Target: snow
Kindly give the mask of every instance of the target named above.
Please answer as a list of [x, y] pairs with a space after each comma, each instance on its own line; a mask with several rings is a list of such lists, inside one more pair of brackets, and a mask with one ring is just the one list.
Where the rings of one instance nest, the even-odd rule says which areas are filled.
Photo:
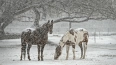
[[[114, 65], [116, 64], [115, 59], [116, 61], [116, 36], [100, 36], [96, 37], [96, 42], [94, 41], [94, 37], [92, 36], [89, 37], [88, 47], [86, 55], [86, 58], [84, 59], [79, 59], [80, 57], [80, 49], [77, 45], [76, 48], [76, 60], [73, 60], [72, 50], [70, 47], [69, 55], [69, 59], [67, 60], [65, 60], [66, 55], [66, 51], [65, 46], [62, 53], [62, 54], [58, 60], [54, 60], [54, 54], [56, 46], [54, 45], [47, 44], [45, 47], [44, 52], [44, 61], [38, 61], [37, 58], [37, 46], [35, 45], [33, 45], [30, 51], [31, 59], [31, 61], [29, 61], [26, 57], [26, 60], [20, 61], [20, 50], [21, 52], [20, 47], [21, 49], [20, 43], [21, 45], [20, 39], [10, 39], [0, 40], [0, 65]], [[60, 40], [63, 34], [51, 34], [53, 35], [49, 35], [49, 41], [51, 41], [54, 43], [52, 44], [57, 44], [57, 45], [59, 44], [59, 40]]]
[[28, 32], [29, 29], [32, 31], [36, 30], [33, 28], [27, 28], [22, 31]]

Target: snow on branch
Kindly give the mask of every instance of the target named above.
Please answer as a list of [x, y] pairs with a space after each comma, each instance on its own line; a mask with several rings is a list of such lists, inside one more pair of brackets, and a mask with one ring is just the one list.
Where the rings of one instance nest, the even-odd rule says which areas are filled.
[[[94, 18], [90, 18], [94, 11], [94, 9], [92, 9], [90, 13], [89, 12], [87, 16], [74, 17], [66, 17], [55, 20], [54, 23], [57, 23], [62, 21], [65, 22], [74, 22], [78, 23], [85, 22], [91, 19], [92, 19]], [[81, 20], [80, 21], [80, 19], [81, 19]], [[82, 19], [83, 19], [83, 20], [82, 21]]]
[[15, 12], [14, 15], [18, 15], [27, 11], [33, 8], [40, 8], [45, 5], [47, 4], [48, 5], [54, 2], [54, 0], [52, 0], [46, 3], [44, 3], [40, 2], [39, 4], [35, 4], [29, 5], [26, 7], [22, 9]]
[[[89, 20], [105, 20], [109, 18], [104, 18], [100, 17], [96, 18], [89, 18], [77, 17], [64, 17], [66, 18], [61, 18], [54, 21], [54, 23], [63, 22], [67, 22], [78, 23], [87, 22]], [[78, 18], [82, 18], [84, 20], [79, 20]], [[75, 18], [76, 18], [76, 19], [75, 20]], [[77, 21], [77, 19], [78, 19], [78, 20]]]
[[15, 12], [14, 15], [18, 15], [27, 11], [33, 8], [33, 7], [37, 7], [37, 8], [41, 6], [38, 4], [33, 4], [35, 5], [31, 5], [24, 8]]

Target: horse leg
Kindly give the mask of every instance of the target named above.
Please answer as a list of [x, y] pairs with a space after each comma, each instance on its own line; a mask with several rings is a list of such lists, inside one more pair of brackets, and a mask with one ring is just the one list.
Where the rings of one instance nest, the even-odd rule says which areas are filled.
[[68, 60], [69, 52], [69, 50], [70, 46], [68, 45], [66, 45], [66, 51], [67, 55], [66, 56], [66, 60]]
[[20, 62], [22, 60], [22, 56], [23, 54], [22, 49], [21, 47], [21, 51]]
[[26, 43], [24, 42], [22, 42], [21, 47], [21, 55], [20, 60], [22, 60], [22, 56], [24, 56], [24, 60], [25, 60], [26, 52]]
[[41, 61], [43, 61], [43, 52], [45, 45], [42, 45], [41, 50]]
[[22, 59], [22, 53], [21, 51], [20, 62]]
[[27, 51], [29, 62], [31, 60], [30, 57], [30, 49], [32, 45], [30, 42], [28, 45]]
[[38, 51], [38, 61], [40, 61], [40, 45], [37, 45]]
[[81, 50], [81, 55], [80, 59], [84, 58], [83, 57], [83, 50], [82, 41], [81, 43], [80, 41], [79, 46]]
[[72, 45], [72, 49], [73, 55], [73, 60], [75, 60], [75, 45]]
[[85, 59], [85, 56], [87, 48], [87, 42], [84, 42], [84, 52], [83, 59]]

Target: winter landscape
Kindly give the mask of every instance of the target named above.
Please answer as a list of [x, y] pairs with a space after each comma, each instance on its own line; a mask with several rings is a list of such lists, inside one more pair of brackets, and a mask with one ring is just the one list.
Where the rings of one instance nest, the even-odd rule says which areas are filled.
[[[0, 65], [116, 65], [116, 0], [0, 0]], [[84, 28], [88, 31], [89, 35], [88, 43], [87, 46], [87, 50], [86, 54], [85, 59], [80, 59], [81, 55], [81, 51], [79, 46], [77, 44], [75, 48], [76, 58], [77, 59], [73, 60], [73, 56], [72, 47], [70, 47], [69, 55], [69, 59], [67, 61], [66, 58], [66, 46], [64, 46], [62, 53], [58, 60], [54, 60], [54, 56], [56, 47], [59, 45], [59, 42], [64, 34], [71, 29], [75, 29], [78, 28]], [[24, 30], [28, 28], [34, 28], [34, 29], [38, 28], [46, 27], [46, 31], [45, 28], [43, 33], [47, 33], [45, 31], [50, 32], [50, 27], [51, 29], [52, 34], [48, 34], [48, 40], [46, 45], [44, 49], [43, 55], [44, 61], [38, 61], [38, 54], [37, 45], [33, 45], [31, 49], [30, 50], [30, 56], [31, 60], [29, 62], [27, 54], [25, 60], [20, 61], [21, 51], [21, 35]], [[53, 21], [49, 24], [53, 24], [53, 28], [49, 25], [41, 26], [49, 21]], [[38, 39], [40, 34], [39, 34], [36, 39]], [[42, 30], [43, 32], [43, 28], [41, 31], [39, 29], [40, 33]], [[32, 35], [32, 32], [28, 32]], [[44, 38], [44, 34], [43, 35]]]
[[116, 57], [116, 39], [115, 41], [116, 36], [106, 36], [96, 37], [96, 44], [94, 41], [94, 37], [92, 36], [89, 37], [88, 49], [87, 50], [86, 59], [80, 59], [80, 49], [78, 45], [76, 47], [76, 58], [77, 59], [73, 60], [72, 55], [72, 50], [70, 47], [69, 60], [65, 60], [66, 55], [65, 46], [62, 53], [62, 54], [58, 60], [54, 60], [54, 56], [56, 45], [58, 45], [58, 43], [62, 35], [55, 36], [51, 35], [49, 35], [49, 39], [52, 43], [51, 44], [47, 44], [45, 47], [44, 54], [44, 59], [46, 60], [42, 61], [38, 61], [37, 58], [37, 46], [35, 45], [32, 46], [30, 54], [31, 54], [31, 59], [33, 60], [29, 61], [26, 56], [26, 60], [20, 61], [20, 54], [21, 54], [20, 52], [21, 48], [20, 43], [20, 39], [14, 39], [4, 40], [0, 40], [0, 65], [26, 65], [24, 64], [29, 65], [33, 65], [31, 64], [36, 65], [71, 65], [69, 64], [74, 65], [115, 65], [116, 61], [115, 63]]

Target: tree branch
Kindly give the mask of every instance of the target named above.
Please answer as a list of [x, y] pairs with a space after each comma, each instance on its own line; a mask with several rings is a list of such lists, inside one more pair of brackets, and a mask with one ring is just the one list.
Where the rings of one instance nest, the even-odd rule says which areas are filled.
[[[93, 18], [90, 18], [94, 11], [94, 9], [92, 9], [92, 10], [87, 16], [75, 17], [66, 17], [59, 19], [55, 20], [54, 23], [61, 22], [61, 21], [70, 22], [77, 22], [78, 23], [87, 21]], [[87, 18], [81, 21], [75, 21], [74, 18], [77, 18], [75, 19], [80, 18]], [[73, 20], [72, 21], [72, 19], [73, 19]]]
[[42, 6], [38, 4], [33, 4], [35, 5], [31, 5], [22, 9], [23, 10], [19, 10], [14, 13], [14, 16], [18, 15], [27, 11], [33, 8], [33, 7], [40, 8]]
[[[66, 17], [55, 20], [54, 23], [56, 23], [60, 22], [64, 20], [66, 21], [68, 19], [69, 21], [69, 18], [71, 22], [71, 19], [78, 18], [85, 18], [87, 16], [82, 16], [80, 17]], [[69, 22], [68, 20], [67, 22]]]
[[70, 13], [66, 11], [55, 6], [54, 6], [47, 4], [46, 5], [57, 10], [59, 10], [68, 14]]
[[41, 4], [33, 4], [26, 7], [22, 9], [15, 12], [14, 15], [18, 15], [27, 11], [33, 8], [33, 7], [36, 8], [40, 8], [45, 5], [48, 4], [50, 4], [54, 2], [56, 0], [52, 0], [48, 2], [43, 4], [39, 3]]
[[[70, 17], [70, 19], [66, 19], [62, 18], [54, 21], [54, 23], [63, 22], [67, 22], [78, 23], [87, 22], [89, 20], [105, 20], [109, 18], [104, 18], [100, 17], [98, 18], [87, 18], [83, 20], [79, 21], [74, 20], [74, 19], [72, 21]], [[68, 16], [67, 18], [69, 18]], [[77, 17], [73, 17], [75, 18]], [[81, 18], [80, 16], [79, 18]]]

